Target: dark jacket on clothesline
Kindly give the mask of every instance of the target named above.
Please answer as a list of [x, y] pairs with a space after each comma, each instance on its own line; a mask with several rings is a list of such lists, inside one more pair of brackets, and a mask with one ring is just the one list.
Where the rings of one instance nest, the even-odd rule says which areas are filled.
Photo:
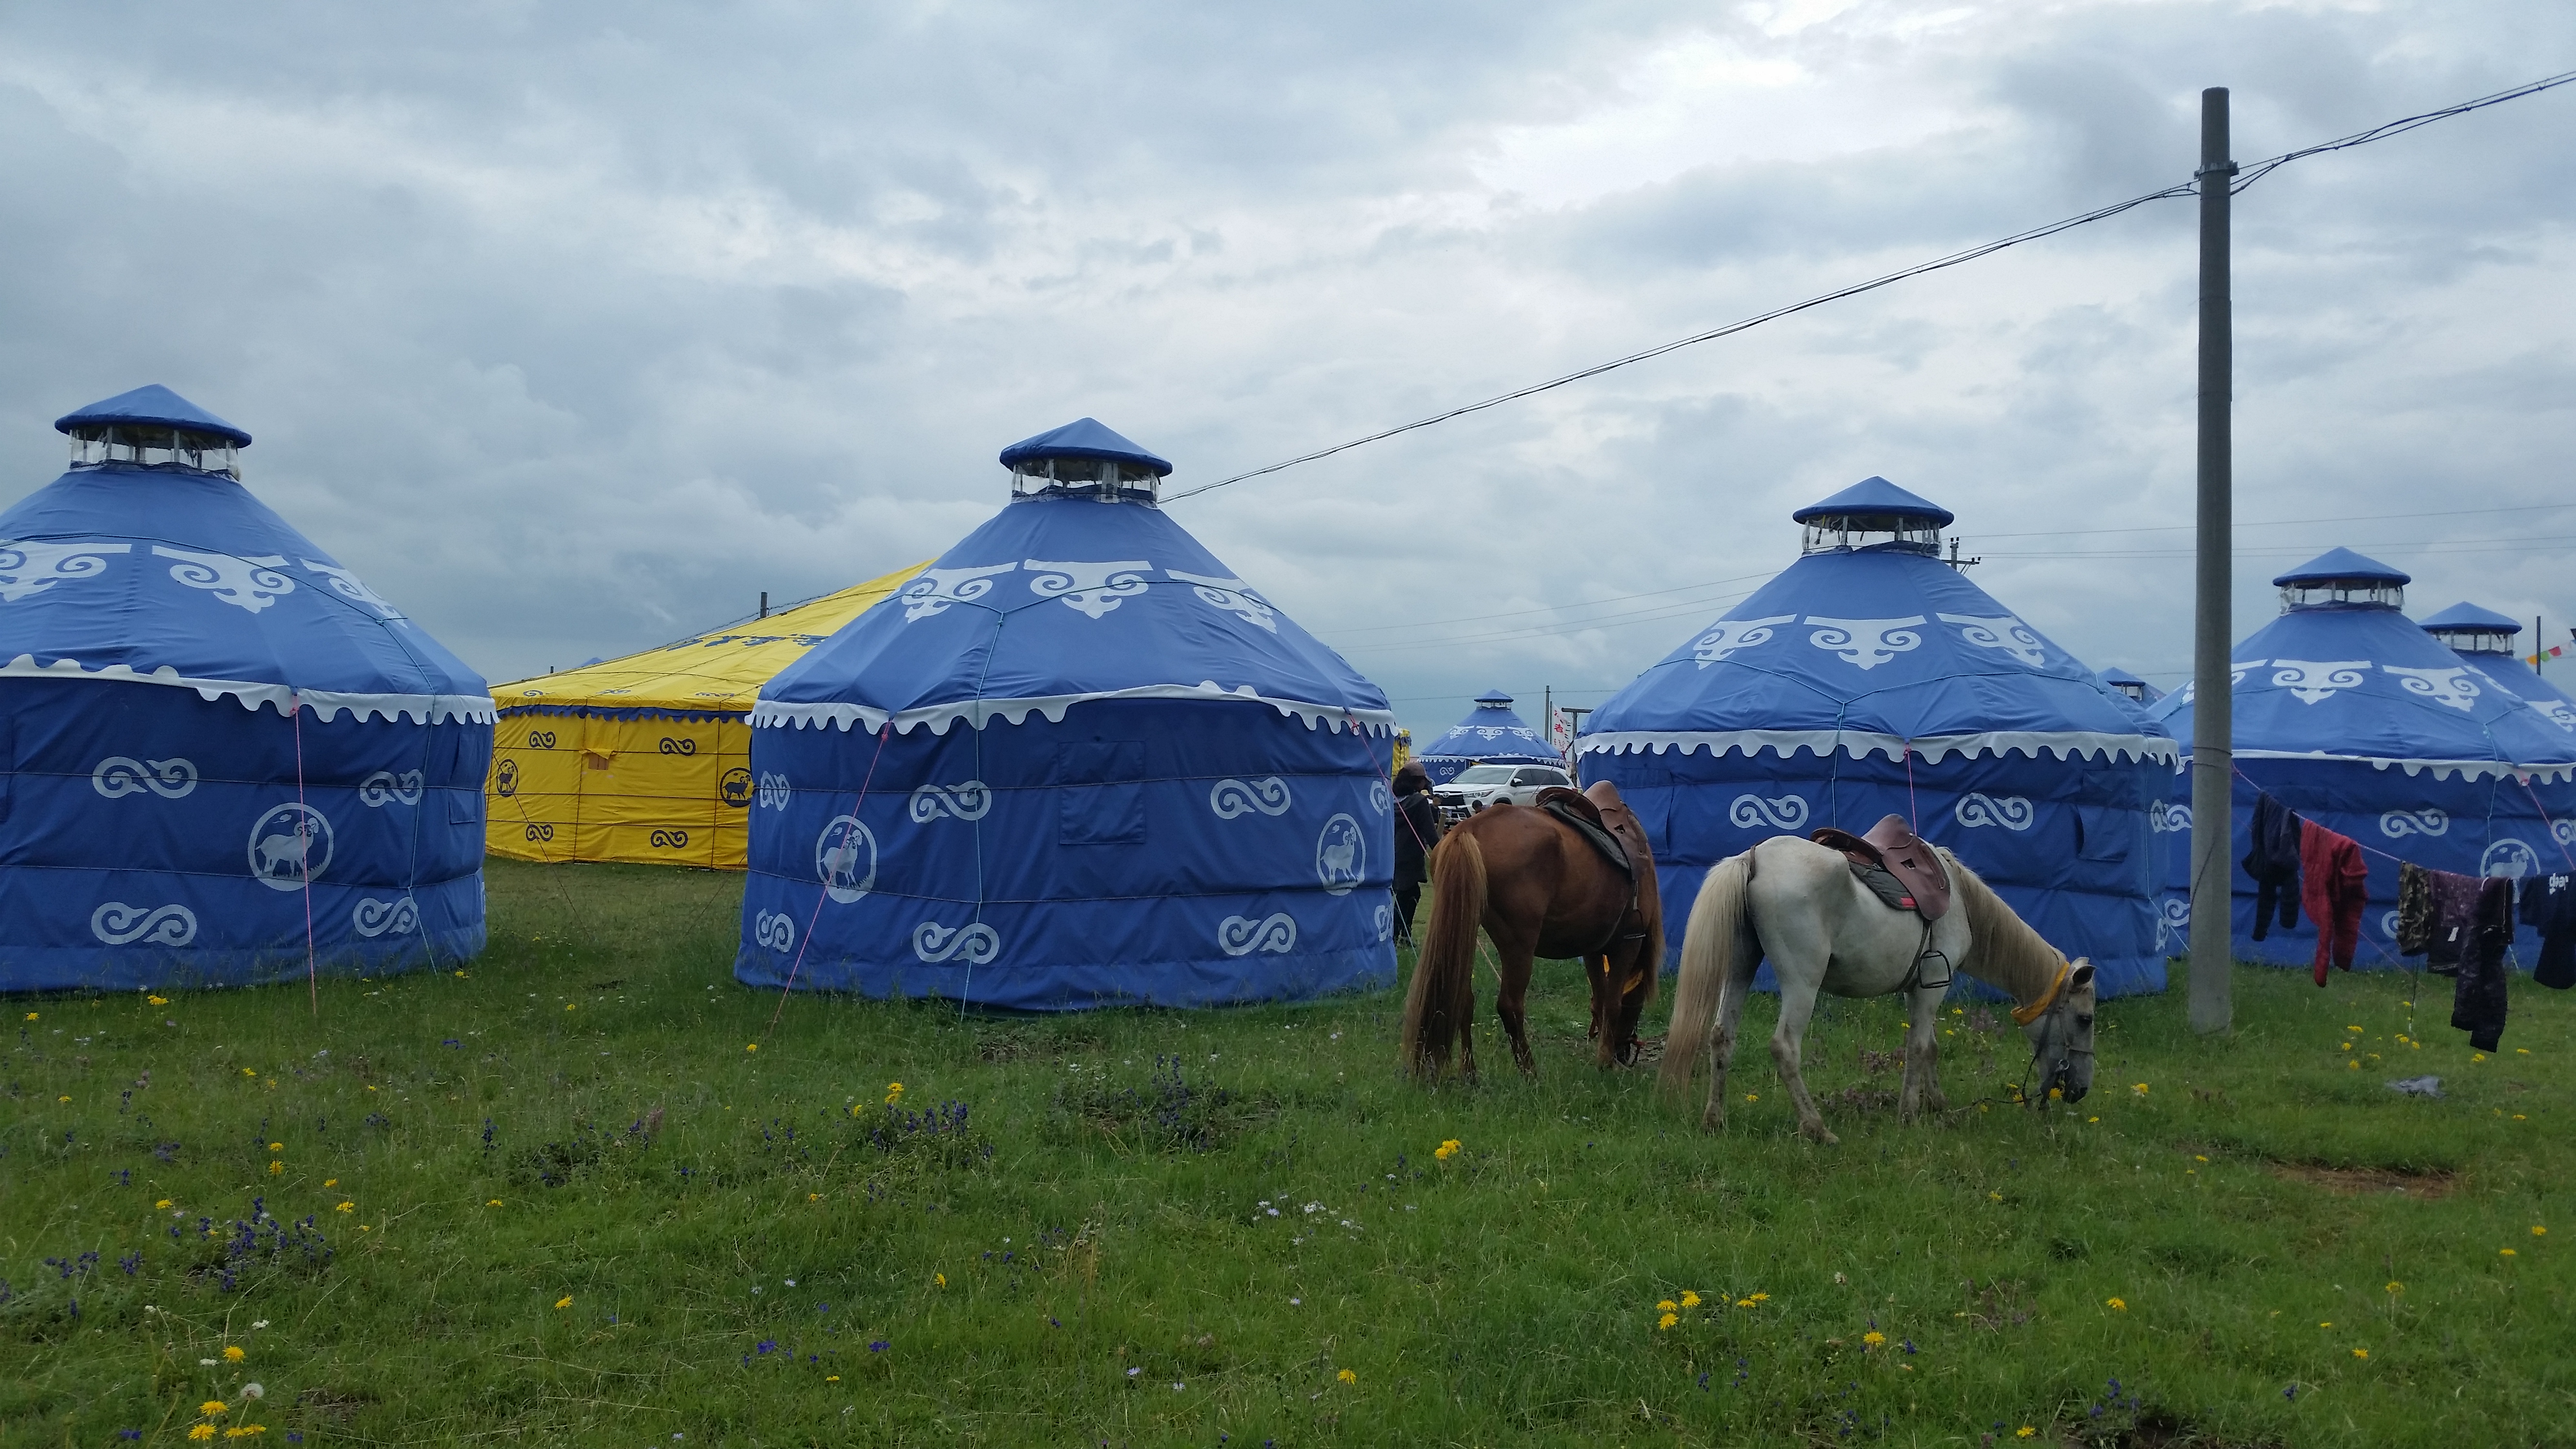
[[2276, 904], [2281, 927], [2295, 927], [2300, 902], [2301, 818], [2290, 808], [2267, 793], [2257, 795], [2243, 866], [2257, 884], [2252, 940], [2265, 940]]
[[2514, 932], [2514, 889], [2511, 880], [2491, 876], [2480, 883], [2473, 927], [2458, 968], [2451, 1025], [2470, 1034], [2471, 1047], [2484, 1053], [2497, 1050], [2507, 1017], [2507, 967], [2504, 960]]

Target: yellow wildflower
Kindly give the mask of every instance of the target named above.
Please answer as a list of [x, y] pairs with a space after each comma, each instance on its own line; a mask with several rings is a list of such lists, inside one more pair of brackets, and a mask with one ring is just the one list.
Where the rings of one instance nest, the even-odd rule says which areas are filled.
[[934, 1282], [935, 1286], [943, 1288], [948, 1285], [943, 1273], [934, 1272]]
[[273, 1160], [268, 1166], [269, 1175], [281, 1175], [284, 1167], [282, 1161]]
[[173, 1206], [172, 1200], [166, 1198], [157, 1201], [154, 1205], [156, 1209], [165, 1209]]
[[1668, 1330], [1677, 1324], [1678, 1318], [1676, 1314], [1671, 1312], [1663, 1312], [1659, 1318], [1657, 1326], [1661, 1330]]
[[282, 1152], [283, 1148], [282, 1142], [271, 1142], [268, 1149], [274, 1152]]
[[1672, 1312], [1677, 1306], [1673, 1300], [1667, 1299], [1658, 1302], [1655, 1306], [1659, 1312]]
[[486, 1206], [497, 1207], [503, 1205], [503, 1200], [496, 1198], [488, 1201]]
[[559, 1310], [569, 1308], [574, 1301], [572, 1296], [568, 1294], [556, 1300], [554, 1307]]
[[1680, 1300], [1680, 1305], [1684, 1308], [1698, 1307], [1702, 1300], [1699, 1295], [1692, 1291], [1685, 1291]]
[[1435, 1159], [1444, 1161], [1453, 1156], [1462, 1150], [1460, 1142], [1456, 1139], [1448, 1139], [1441, 1142], [1435, 1149], [1434, 1153]]
[[58, 1104], [67, 1104], [72, 1100], [70, 1096], [66, 1094], [64, 1095], [59, 1095], [57, 1099]]
[[1864, 1334], [1862, 1340], [1866, 1348], [1874, 1349], [1884, 1344], [1886, 1340], [1885, 1335], [1881, 1332], [1873, 1330]]
[[224, 1438], [231, 1439], [253, 1437], [265, 1433], [265, 1426], [257, 1425], [245, 1425], [229, 1428], [224, 1431]]
[[2350, 1351], [2354, 1357], [2358, 1359], [2368, 1359], [2369, 1355], [2369, 1351], [2365, 1348], [2355, 1348]]
[[897, 1081], [888, 1083], [886, 1088], [885, 1105], [892, 1106], [897, 1105], [906, 1088], [903, 1083]]
[[1746, 1093], [1745, 1100], [1749, 1103], [1758, 1102], [1759, 1098], [1758, 1094], [1750, 1093]]
[[2127, 1306], [2123, 1298], [2115, 1296], [2105, 1300], [2107, 1306], [2116, 1311], [2126, 1311]]
[[40, 1020], [40, 1013], [32, 1011], [25, 1014], [25, 1020], [31, 1022]]
[[755, 1053], [759, 1050], [759, 1044], [755, 1042], [746, 1045], [746, 1052]]
[[2141, 1082], [2132, 1085], [2132, 1092], [2142, 1097], [2149, 1094], [2149, 1084]]
[[241, 1363], [246, 1357], [246, 1352], [240, 1346], [226, 1346], [222, 1352], [222, 1357], [228, 1363]]
[[2391, 1281], [2385, 1285], [2384, 1291], [2393, 1294], [2401, 1294], [2404, 1290], [2404, 1285], [2397, 1281]]
[[1749, 1299], [1736, 1300], [1735, 1306], [1739, 1308], [1751, 1308], [1756, 1306], [1753, 1300]]
[[212, 1417], [228, 1412], [229, 1405], [222, 1400], [209, 1400], [202, 1403], [199, 1407], [199, 1412], [202, 1417]]
[[187, 1433], [187, 1437], [192, 1440], [211, 1440], [217, 1437], [218, 1433], [217, 1427], [210, 1423], [199, 1423], [190, 1428]]
[[2541, 1225], [2534, 1225], [2531, 1230], [2532, 1236], [2545, 1236], [2547, 1232], [2546, 1227]]
[[322, 1185], [326, 1188], [334, 1187], [337, 1183], [337, 1178], [328, 1178]]
[[346, 1213], [354, 1212], [354, 1203], [350, 1201], [343, 1201], [335, 1205], [334, 1211]]
[[2509, 1248], [2504, 1248], [2500, 1250], [2500, 1255], [2509, 1257], [2517, 1255], [2515, 1249]]
[[840, 1375], [829, 1375], [826, 1379], [826, 1383], [836, 1383], [840, 1381]]
[[1357, 1376], [1354, 1370], [1344, 1368], [1337, 1373], [1337, 1380], [1341, 1383], [1347, 1385], [1355, 1385]]
[[2032, 1438], [2036, 1432], [2035, 1427], [2028, 1425], [2023, 1425], [2015, 1431], [2015, 1437], [2020, 1438]]
[[245, 1067], [241, 1069], [243, 1075], [253, 1077], [257, 1076], [257, 1071], [255, 1068]]
[[1757, 1303], [1769, 1300], [1770, 1295], [1765, 1292], [1757, 1292], [1750, 1295], [1750, 1300]]
[[577, 1003], [566, 1003], [564, 1008], [567, 1012], [577, 1010]]
[[148, 1002], [153, 1005], [160, 1006], [169, 1004], [167, 998], [154, 995], [147, 998]]

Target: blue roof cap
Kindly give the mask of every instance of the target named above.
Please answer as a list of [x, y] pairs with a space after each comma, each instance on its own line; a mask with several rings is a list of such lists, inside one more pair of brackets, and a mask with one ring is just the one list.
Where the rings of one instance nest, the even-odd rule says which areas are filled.
[[1792, 513], [1793, 520], [1803, 524], [1821, 518], [1854, 514], [1871, 514], [1909, 516], [1928, 519], [1938, 526], [1946, 527], [1955, 520], [1952, 513], [1878, 476], [1874, 475], [1825, 499]]
[[1475, 698], [1474, 702], [1481, 707], [1494, 708], [1502, 708], [1510, 706], [1513, 702], [1513, 697], [1499, 688], [1493, 688]]
[[84, 425], [141, 424], [170, 426], [224, 437], [241, 447], [253, 442], [250, 434], [195, 405], [165, 386], [153, 383], [89, 405], [55, 420], [56, 429], [67, 434]]
[[1010, 445], [999, 454], [999, 460], [1005, 467], [1015, 467], [1023, 461], [1048, 457], [1075, 457], [1100, 459], [1141, 465], [1159, 476], [1168, 476], [1173, 470], [1173, 465], [1090, 417], [1085, 417]]
[[2402, 586], [2411, 582], [2411, 576], [2402, 571], [2348, 549], [2337, 547], [2293, 570], [2273, 578], [2271, 582], [2278, 587], [2339, 581], [2391, 583]]
[[2518, 634], [2522, 627], [2518, 621], [2463, 601], [2422, 620], [2419, 626], [2428, 631], [2471, 631]]

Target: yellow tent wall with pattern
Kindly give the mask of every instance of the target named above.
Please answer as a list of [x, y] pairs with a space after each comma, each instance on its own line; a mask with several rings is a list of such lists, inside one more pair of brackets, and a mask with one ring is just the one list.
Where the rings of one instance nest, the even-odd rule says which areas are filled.
[[487, 849], [494, 854], [536, 861], [618, 861], [742, 869], [746, 860], [747, 813], [758, 791], [750, 771], [747, 715], [761, 686], [804, 653], [927, 567], [926, 561], [752, 622], [614, 660], [494, 687], [499, 716], [487, 793]]

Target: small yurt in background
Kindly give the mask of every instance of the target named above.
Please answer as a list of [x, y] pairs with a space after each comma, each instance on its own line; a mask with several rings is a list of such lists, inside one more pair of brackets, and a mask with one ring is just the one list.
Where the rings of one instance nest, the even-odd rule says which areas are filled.
[[1862, 832], [1889, 813], [1907, 817], [1923, 838], [1953, 850], [2056, 947], [2096, 962], [2103, 996], [2158, 990], [2164, 985], [2153, 847], [2177, 750], [2135, 705], [1936, 556], [1951, 513], [1876, 476], [1792, 515], [1804, 530], [1803, 556], [1735, 608], [1602, 704], [1575, 745], [1584, 781], [1613, 780], [1652, 833], [1669, 920], [1684, 918], [1710, 865], [1772, 836], [1830, 825]]
[[761, 685], [870, 606], [887, 597], [927, 566], [916, 564], [806, 603], [640, 653], [499, 686], [494, 766], [488, 783], [489, 847], [493, 854], [538, 861], [615, 861], [739, 869], [745, 864], [746, 820], [756, 792], [750, 768], [748, 713]]
[[2100, 678], [2114, 689], [2141, 706], [2152, 704], [2163, 697], [2163, 693], [2143, 679], [2115, 665], [2098, 671]]
[[1446, 784], [1467, 768], [1478, 763], [1563, 765], [1563, 757], [1543, 735], [1525, 723], [1512, 707], [1514, 698], [1498, 688], [1477, 697], [1469, 715], [1411, 758], [1422, 765], [1434, 785]]
[[234, 985], [321, 973], [371, 973], [462, 962], [484, 946], [482, 784], [491, 751], [493, 706], [485, 683], [394, 606], [251, 494], [236, 463], [251, 435], [154, 385], [75, 411], [55, 424], [73, 440], [70, 470], [0, 514], [0, 740], [7, 742], [6, 813], [0, 817], [0, 988], [16, 990]]
[[1009, 502], [884, 605], [866, 612], [764, 685], [751, 716], [755, 801], [737, 978], [748, 984], [937, 998], [1018, 1009], [1065, 1010], [1120, 1004], [1194, 1005], [1297, 998], [1392, 981], [1390, 736], [1394, 725], [1385, 695], [1161, 512], [1157, 493], [1168, 463], [1088, 418], [1004, 449]]
[[[2242, 859], [2257, 792], [2267, 792], [2305, 817], [2364, 846], [2370, 893], [2355, 969], [2400, 965], [2393, 945], [2399, 860], [2463, 874], [2512, 877], [2565, 868], [2576, 827], [2576, 737], [2402, 614], [2407, 573], [2340, 547], [2277, 577], [2282, 613], [2232, 650], [2235, 853]], [[2305, 966], [2314, 957], [2315, 927], [2302, 911], [2294, 928], [2272, 927], [2261, 942], [2252, 940], [2253, 879], [2232, 861], [2234, 948], [2241, 959]], [[2190, 849], [2187, 830], [2173, 836], [2164, 864], [2165, 915], [2179, 933], [2188, 927]], [[2194, 691], [2186, 687], [2150, 711], [2188, 752]], [[2528, 964], [2538, 936], [2519, 927]], [[2188, 800], [2188, 783], [2174, 784], [2176, 800]]]
[[2420, 627], [2503, 690], [2519, 698], [2560, 727], [2576, 731], [2576, 699], [2528, 665], [2514, 645], [2522, 626], [2518, 621], [2464, 601], [2422, 620]]

